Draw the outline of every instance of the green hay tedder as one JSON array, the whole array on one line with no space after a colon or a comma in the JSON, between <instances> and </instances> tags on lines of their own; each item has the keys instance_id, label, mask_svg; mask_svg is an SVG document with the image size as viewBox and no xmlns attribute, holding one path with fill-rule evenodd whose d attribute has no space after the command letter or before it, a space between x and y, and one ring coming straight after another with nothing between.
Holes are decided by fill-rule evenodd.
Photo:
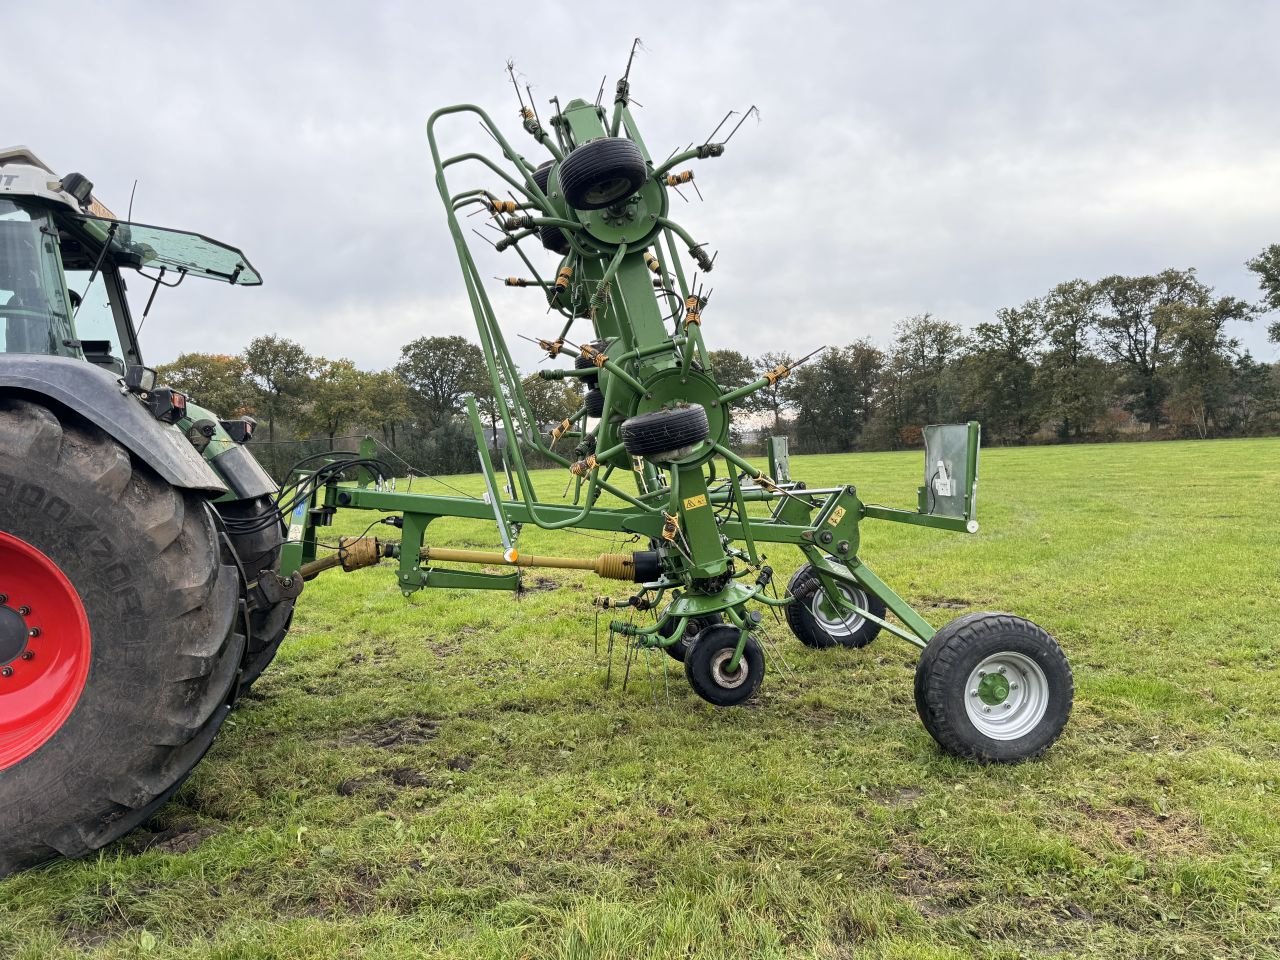
<instances>
[{"instance_id":1,"label":"green hay tedder","mask_svg":"<svg viewBox=\"0 0 1280 960\"><path fill-rule=\"evenodd\" d=\"M461 105L438 110L426 125L436 178L471 304L505 441L500 474L494 467L474 400L468 406L487 494L480 498L399 491L371 441L358 454L334 452L301 462L279 491L247 452L251 420L225 421L157 382L143 363L123 290L123 273L134 269L157 288L195 275L241 285L261 282L241 252L198 235L121 222L98 204L83 176L57 177L25 149L0 153L0 655L0 875L57 855L82 856L133 829L170 796L204 754L235 700L270 661L284 637L304 582L332 567L350 570L390 560L403 593L437 587L517 591L525 567L578 568L633 585L627 600L604 602L653 617L615 619L609 629L639 647L660 648L680 662L696 695L720 707L741 704L758 691L767 665L757 632L763 607L780 607L792 632L805 645L862 647L885 631L921 649L914 690L920 718L944 751L982 762L1014 762L1039 755L1057 739L1070 715L1071 669L1053 637L1025 619L1002 613L968 614L936 630L875 574L859 553L859 525L873 519L975 534L979 431L976 423L925 428L925 471L914 512L865 504L851 482L815 489L790 476L785 440L771 440L767 470L734 453L729 440L733 404L789 375L799 363L781 364L745 387L722 386L703 337L715 328L700 282L716 260L670 213L671 192L694 182L693 164L722 157L727 143L710 137L655 163L633 119L628 75L622 76L610 105L582 98L553 106L545 124L522 96L520 119L544 160L527 160L480 107ZM554 428L537 422L459 217L478 210L491 215L501 234L494 245L521 265L505 285L525 288L547 317L545 379L576 379L585 390L582 408ZM518 537L526 525L638 537L646 549L582 559L524 555ZM318 531L340 510L376 510L401 531L398 541L346 537L335 552L318 557ZM493 551L442 549L429 544L431 523L451 516L488 520L495 524ZM478 119L497 149L442 156L436 132L450 121ZM538 491L525 456L532 451L563 468L573 493L549 499ZM780 592L761 549L782 543L799 549L805 563ZM454 186L461 169L481 169L487 187Z\"/></svg>"}]
</instances>

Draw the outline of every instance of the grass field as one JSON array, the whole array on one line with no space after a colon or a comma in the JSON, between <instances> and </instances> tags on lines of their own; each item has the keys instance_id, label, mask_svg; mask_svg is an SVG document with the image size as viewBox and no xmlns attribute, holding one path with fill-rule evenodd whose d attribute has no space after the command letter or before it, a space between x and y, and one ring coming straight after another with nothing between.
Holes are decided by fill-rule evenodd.
<instances>
[{"instance_id":1,"label":"grass field","mask_svg":"<svg viewBox=\"0 0 1280 960\"><path fill-rule=\"evenodd\" d=\"M866 522L861 556L937 625L969 610L1011 610L1036 620L1058 636L1076 669L1076 711L1063 739L1041 762L985 769L941 756L917 719L911 696L915 650L885 635L865 650L807 650L767 617L769 675L751 707L718 711L698 700L662 653L642 653L622 690L623 650L614 649L612 687L604 689L606 633L595 650L591 599L609 584L558 570L529 576L525 595L427 592L403 599L388 568L327 576L307 586L289 643L175 801L144 829L87 862L63 862L0 883L0 957L107 957L895 957L1280 957L1280 523L1280 440L990 450L983 454L978 537ZM795 458L792 474L813 484L854 479L864 500L910 505L920 478L918 453ZM521 546L535 552L599 553L609 544L528 529ZM454 521L431 530L433 543L495 546L492 526ZM798 556L780 548L771 560L786 581ZM373 516L353 513L334 532L359 533Z\"/></svg>"}]
</instances>

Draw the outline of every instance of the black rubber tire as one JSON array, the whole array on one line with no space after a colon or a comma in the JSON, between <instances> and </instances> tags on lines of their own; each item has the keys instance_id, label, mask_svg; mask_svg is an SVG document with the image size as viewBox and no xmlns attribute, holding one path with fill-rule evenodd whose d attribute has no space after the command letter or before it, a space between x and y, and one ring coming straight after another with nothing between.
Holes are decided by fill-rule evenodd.
<instances>
[{"instance_id":1,"label":"black rubber tire","mask_svg":"<svg viewBox=\"0 0 1280 960\"><path fill-rule=\"evenodd\" d=\"M0 772L0 876L57 856L82 857L132 830L174 793L209 748L230 707L247 638L239 573L229 543L216 530L213 514L201 495L173 488L98 429L70 413L11 396L0 398L0 528L34 545L59 566L81 597L90 628L91 660L86 684L66 721L38 750Z\"/></svg>"},{"instance_id":2,"label":"black rubber tire","mask_svg":"<svg viewBox=\"0 0 1280 960\"><path fill-rule=\"evenodd\" d=\"M597 418L601 417L604 411L604 394L596 387L592 387L587 392L584 399L585 410L588 417Z\"/></svg>"},{"instance_id":3,"label":"black rubber tire","mask_svg":"<svg viewBox=\"0 0 1280 960\"><path fill-rule=\"evenodd\" d=\"M956 619L939 630L929 642L917 666L915 682L915 704L925 727L945 752L967 759L992 763L1016 763L1039 756L1058 739L1070 716L1074 691L1071 667L1057 642L1047 631L1026 619L1003 613L975 613ZM1010 740L995 739L980 732L967 715L964 703L974 692L965 689L971 673L989 656L1002 653L1016 653L1034 662L1044 674L1049 698L1044 716L1023 736Z\"/></svg>"},{"instance_id":4,"label":"black rubber tire","mask_svg":"<svg viewBox=\"0 0 1280 960\"><path fill-rule=\"evenodd\" d=\"M734 706L743 703L757 692L763 679L764 669L763 651L753 634L748 636L735 678L746 668L746 675L734 686L726 686L717 675L717 669L736 648L739 637L739 629L729 623L713 626L700 632L689 647L684 660L686 676L695 693L704 700L717 706Z\"/></svg>"},{"instance_id":5,"label":"black rubber tire","mask_svg":"<svg viewBox=\"0 0 1280 960\"><path fill-rule=\"evenodd\" d=\"M723 614L707 614L709 615L688 618L685 622L685 627L682 637L674 643L661 647L664 652L677 661L684 662L687 652L693 641L703 630L724 623ZM657 631L664 637L671 637L675 629L675 621L670 621Z\"/></svg>"},{"instance_id":6,"label":"black rubber tire","mask_svg":"<svg viewBox=\"0 0 1280 960\"><path fill-rule=\"evenodd\" d=\"M648 177L648 168L639 147L629 139L621 137L602 137L583 144L566 156L560 165L560 185L566 201L571 208L584 211L604 209L625 199L641 187Z\"/></svg>"},{"instance_id":7,"label":"black rubber tire","mask_svg":"<svg viewBox=\"0 0 1280 960\"><path fill-rule=\"evenodd\" d=\"M562 256L569 254L571 248L562 230L557 227L544 227L539 229L539 237L543 247ZM554 161L546 161L533 170L532 177L537 186L546 194L548 190L549 180Z\"/></svg>"},{"instance_id":8,"label":"black rubber tire","mask_svg":"<svg viewBox=\"0 0 1280 960\"><path fill-rule=\"evenodd\" d=\"M630 455L659 460L674 459L680 452L705 440L709 435L709 426L706 411L700 404L690 404L631 417L622 423L620 434L623 444Z\"/></svg>"},{"instance_id":9,"label":"black rubber tire","mask_svg":"<svg viewBox=\"0 0 1280 960\"><path fill-rule=\"evenodd\" d=\"M575 369L580 370L595 368L594 361L590 358L579 355L575 358L574 365ZM593 374L581 378L584 384L589 388L598 388L598 374ZM602 349L602 344L598 341L590 345L597 349Z\"/></svg>"},{"instance_id":10,"label":"black rubber tire","mask_svg":"<svg viewBox=\"0 0 1280 960\"><path fill-rule=\"evenodd\" d=\"M865 619L847 634L831 634L814 615L811 608L813 597L821 591L821 582L810 564L806 563L791 578L786 591L796 599L785 608L787 623L794 635L804 645L815 648L827 648L838 645L856 648L864 647L873 641L881 629L879 624ZM886 616L886 607L882 600L863 588L845 587L854 594L852 599L860 606L881 619Z\"/></svg>"},{"instance_id":11,"label":"black rubber tire","mask_svg":"<svg viewBox=\"0 0 1280 960\"><path fill-rule=\"evenodd\" d=\"M551 171L555 161L549 160L543 162L532 171L532 178L540 190L545 194L547 193Z\"/></svg>"},{"instance_id":12,"label":"black rubber tire","mask_svg":"<svg viewBox=\"0 0 1280 960\"><path fill-rule=\"evenodd\" d=\"M237 697L245 693L273 660L291 625L294 611L295 598L287 598L269 608L252 610L249 615L250 632L238 687ZM281 522L250 533L236 533L234 529L228 530L228 537L235 551L247 580L253 581L264 571L275 574L286 533L286 526ZM256 499L216 503L215 508L224 520L250 521L276 510L272 496L264 496Z\"/></svg>"}]
</instances>

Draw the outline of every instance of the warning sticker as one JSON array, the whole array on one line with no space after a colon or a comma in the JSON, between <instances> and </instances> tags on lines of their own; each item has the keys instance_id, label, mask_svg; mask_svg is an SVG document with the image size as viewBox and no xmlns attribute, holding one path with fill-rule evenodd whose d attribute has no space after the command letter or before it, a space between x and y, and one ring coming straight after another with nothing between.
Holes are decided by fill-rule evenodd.
<instances>
[{"instance_id":1,"label":"warning sticker","mask_svg":"<svg viewBox=\"0 0 1280 960\"><path fill-rule=\"evenodd\" d=\"M708 502L706 495L699 495L684 499L683 504L685 510L692 510L698 508L707 506Z\"/></svg>"}]
</instances>

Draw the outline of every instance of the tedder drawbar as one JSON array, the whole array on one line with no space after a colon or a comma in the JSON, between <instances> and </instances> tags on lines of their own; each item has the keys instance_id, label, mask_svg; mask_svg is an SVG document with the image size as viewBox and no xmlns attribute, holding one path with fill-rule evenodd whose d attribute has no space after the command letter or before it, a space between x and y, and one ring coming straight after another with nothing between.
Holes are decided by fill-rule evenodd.
<instances>
[{"instance_id":1,"label":"tedder drawbar","mask_svg":"<svg viewBox=\"0 0 1280 960\"><path fill-rule=\"evenodd\" d=\"M554 99L547 126L521 96L522 126L546 156L540 164L524 159L482 109L466 104L436 111L426 126L435 170L505 437L500 484L473 401L468 407L487 493L481 498L400 492L370 445L358 455L329 453L303 461L281 491L251 455L252 418L225 419L157 379L143 359L125 288L125 276L140 278L150 312L158 292L193 276L242 287L262 282L242 251L198 234L120 220L99 203L82 174L57 175L24 146L0 151L0 876L55 856L82 856L126 834L168 800L204 755L237 699L271 661L288 631L304 581L333 566L348 570L394 559L402 592L431 587L518 590L522 567L576 567L635 585L625 607L653 612L652 626L616 619L609 628L635 646L662 649L681 662L694 692L717 706L740 704L758 691L767 664L756 634L763 606L782 607L792 633L810 647L863 646L884 630L922 649L914 695L922 722L945 751L980 761L1016 761L1039 755L1061 734L1072 705L1071 669L1053 637L1025 619L997 612L966 615L936 630L880 579L860 555L859 525L871 519L974 533L979 436L978 424L925 427L926 466L915 512L865 504L850 482L812 490L790 476L785 441L773 440L765 472L732 450L729 432L733 405L788 376L802 361L780 363L746 386L723 385L702 334L708 301L697 278L711 273L716 258L670 215L671 192L695 184L692 163L722 157L733 130L654 162L635 123L626 73L611 102ZM459 217L487 212L502 235L493 245L522 264L505 285L525 289L551 324L539 346L560 365L539 375L584 387L582 408L545 433L532 409ZM623 534L648 548L584 559L531 556L519 550L520 530L527 525ZM343 538L336 553L317 557L317 532L340 508L379 511L401 539ZM432 522L450 516L494 521L495 551L440 549L427 541ZM497 152L441 156L436 130L456 119L481 122ZM527 451L566 470L574 495L549 500L534 486ZM779 596L762 548L796 546L806 561ZM462 168L482 168L487 186L460 190L450 180ZM558 259L548 271L534 263L549 250Z\"/></svg>"},{"instance_id":2,"label":"tedder drawbar","mask_svg":"<svg viewBox=\"0 0 1280 960\"><path fill-rule=\"evenodd\" d=\"M923 650L914 685L918 710L928 730L948 752L985 761L1018 761L1041 753L1058 737L1069 715L1073 689L1069 665L1052 636L1026 619L992 612L961 617L937 631L875 574L859 555L859 527L863 520L887 520L974 534L979 440L978 423L925 427L926 467L916 512L864 504L851 483L812 489L790 478L785 438L771 440L767 473L730 449L730 418L734 404L788 376L802 361L781 363L750 384L730 389L720 383L702 333L707 300L682 258L709 274L716 258L670 215L670 193L696 176L685 164L722 157L726 144L709 139L655 163L630 111L629 79L623 75L610 108L579 98L555 107L546 127L521 96L523 128L549 157L537 165L521 156L482 108L466 104L439 109L426 124L437 184L446 212L505 437L505 484L495 474L474 400L468 406L486 489L483 499L398 492L366 465L356 487L330 479L295 506L281 570L301 569L306 578L329 566L350 570L392 557L404 594L430 587L518 590L521 567L571 567L638 585L625 606L656 613L651 626L616 619L609 630L681 660L693 691L712 704L729 707L751 698L762 682L766 661L754 631L762 617L755 605L783 607L790 630L808 646L865 646L883 629ZM504 285L531 289L559 329L536 341L551 360L572 358L572 364L539 371L543 379L576 379L586 388L583 406L545 435L532 410L459 216L471 207L490 213L503 234L493 246L517 256L528 276L508 276ZM519 532L528 523L547 530L577 528L646 537L649 549L588 559L529 556L518 549ZM344 507L395 513L403 535L397 544L364 537L342 541L338 554L316 560L316 526ZM431 522L448 516L494 520L502 549L489 552L430 547L427 539ZM437 128L454 117L476 118L498 146L495 158L472 152L441 156ZM526 448L559 465L573 478L572 503L541 498L524 457ZM806 560L781 597L769 590L774 573L760 552L763 545L793 544ZM462 164L478 164L503 183L503 197L486 188L456 189L449 176ZM560 257L553 271L541 272L525 246L545 249ZM511 568L503 573L458 568L456 564Z\"/></svg>"}]
</instances>

